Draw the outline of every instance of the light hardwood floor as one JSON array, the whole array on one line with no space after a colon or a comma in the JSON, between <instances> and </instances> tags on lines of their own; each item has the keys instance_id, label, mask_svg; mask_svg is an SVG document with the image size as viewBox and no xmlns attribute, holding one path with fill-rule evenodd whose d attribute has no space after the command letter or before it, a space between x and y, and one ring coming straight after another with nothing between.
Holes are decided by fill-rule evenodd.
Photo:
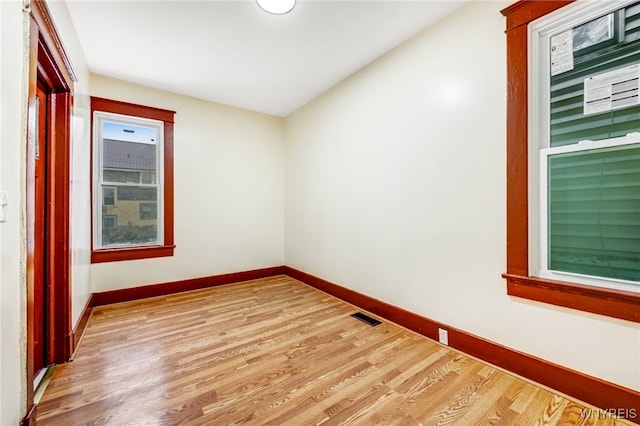
<instances>
[{"instance_id":1,"label":"light hardwood floor","mask_svg":"<svg viewBox=\"0 0 640 426\"><path fill-rule=\"evenodd\" d=\"M354 307L288 277L282 276L260 280L95 308L73 362L58 367L39 404L37 421L38 425L76 425L89 424L126 425L313 425L317 424L396 425L476 425L483 424L518 425L611 425L628 423L596 415L582 416L588 408L479 362L389 322L373 327L349 316L357 311Z\"/></svg>"}]
</instances>

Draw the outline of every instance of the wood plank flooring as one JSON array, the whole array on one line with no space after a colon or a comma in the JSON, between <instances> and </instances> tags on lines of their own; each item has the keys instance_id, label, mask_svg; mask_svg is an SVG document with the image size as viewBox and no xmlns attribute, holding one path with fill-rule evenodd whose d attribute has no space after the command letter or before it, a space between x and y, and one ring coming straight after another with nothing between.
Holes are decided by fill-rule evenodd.
<instances>
[{"instance_id":1,"label":"wood plank flooring","mask_svg":"<svg viewBox=\"0 0 640 426\"><path fill-rule=\"evenodd\" d=\"M38 425L317 425L481 425L617 425L629 423L588 413L589 407L564 398L470 358L388 322L373 327L349 316L357 311L354 307L286 276L277 277L95 308L73 362L58 367L38 406Z\"/></svg>"}]
</instances>

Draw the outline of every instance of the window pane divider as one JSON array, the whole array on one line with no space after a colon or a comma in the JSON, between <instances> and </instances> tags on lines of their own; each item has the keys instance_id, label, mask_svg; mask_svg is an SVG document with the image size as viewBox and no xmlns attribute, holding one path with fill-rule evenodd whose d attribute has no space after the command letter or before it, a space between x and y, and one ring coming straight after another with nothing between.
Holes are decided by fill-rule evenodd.
<instances>
[{"instance_id":1,"label":"window pane divider","mask_svg":"<svg viewBox=\"0 0 640 426\"><path fill-rule=\"evenodd\" d=\"M115 182L103 181L98 183L100 184L98 185L110 187L118 186L139 187L153 188L157 188L161 185L157 184L150 184L123 182Z\"/></svg>"},{"instance_id":2,"label":"window pane divider","mask_svg":"<svg viewBox=\"0 0 640 426\"><path fill-rule=\"evenodd\" d=\"M574 144L546 148L540 149L541 155L545 156L545 157L549 155L597 149L631 144L640 143L640 132L633 132L621 137L616 137L598 140L584 140Z\"/></svg>"}]
</instances>

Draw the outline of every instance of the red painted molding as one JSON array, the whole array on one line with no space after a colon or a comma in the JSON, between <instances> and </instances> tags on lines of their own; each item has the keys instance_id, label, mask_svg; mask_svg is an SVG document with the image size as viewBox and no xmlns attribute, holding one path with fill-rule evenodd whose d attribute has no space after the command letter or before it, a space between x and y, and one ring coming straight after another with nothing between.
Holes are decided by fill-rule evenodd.
<instances>
[{"instance_id":1,"label":"red painted molding","mask_svg":"<svg viewBox=\"0 0 640 426\"><path fill-rule=\"evenodd\" d=\"M270 277L284 274L285 266L277 266L268 268L205 277L137 287L93 293L92 302L93 306L99 306L128 301L183 292L251 280Z\"/></svg>"},{"instance_id":2,"label":"red painted molding","mask_svg":"<svg viewBox=\"0 0 640 426\"><path fill-rule=\"evenodd\" d=\"M45 0L32 0L30 6L31 14L35 20L40 30L43 41L46 45L50 47L50 51L53 56L52 60L59 65L58 70L61 78L66 82L68 90L73 91L73 82L78 80L69 58L64 47Z\"/></svg>"},{"instance_id":3,"label":"red painted molding","mask_svg":"<svg viewBox=\"0 0 640 426\"><path fill-rule=\"evenodd\" d=\"M164 245L162 246L144 246L110 249L101 249L93 250L91 254L91 263L100 263L131 260L173 256L175 245Z\"/></svg>"},{"instance_id":4,"label":"red painted molding","mask_svg":"<svg viewBox=\"0 0 640 426\"><path fill-rule=\"evenodd\" d=\"M575 284L569 285L563 282L550 281L546 279L508 274L502 274L507 280L507 294L514 296L570 308L579 305L583 311L604 315L634 322L640 322L640 299L636 293L612 290Z\"/></svg>"},{"instance_id":5,"label":"red painted molding","mask_svg":"<svg viewBox=\"0 0 640 426\"><path fill-rule=\"evenodd\" d=\"M635 391L570 369L484 339L466 332L432 320L384 302L290 267L285 266L285 274L365 310L425 336L433 340L438 340L438 327L448 329L449 346L487 362L603 409L615 408L634 409L636 413L640 413L640 393ZM640 415L631 421L640 423Z\"/></svg>"},{"instance_id":6,"label":"red painted molding","mask_svg":"<svg viewBox=\"0 0 640 426\"><path fill-rule=\"evenodd\" d=\"M507 210L506 214L507 248L507 270L503 276L507 281L507 294L550 304L636 322L640 322L638 310L640 303L640 294L626 293L604 289L592 290L588 287L572 283L554 281L529 276L528 165L528 35L527 24L572 2L570 1L545 1L521 0L502 10L507 20L507 138L506 142L507 158Z\"/></svg>"},{"instance_id":7,"label":"red painted molding","mask_svg":"<svg viewBox=\"0 0 640 426\"><path fill-rule=\"evenodd\" d=\"M73 343L72 354L75 354L75 351L77 348L80 340L85 331L94 306L94 297L92 293L88 299L74 328L72 334L73 339Z\"/></svg>"},{"instance_id":8,"label":"red painted molding","mask_svg":"<svg viewBox=\"0 0 640 426\"><path fill-rule=\"evenodd\" d=\"M174 119L175 111L168 110L125 102L97 97L91 96L91 109L93 110L113 113L133 116L167 122L170 123L174 123Z\"/></svg>"},{"instance_id":9,"label":"red painted molding","mask_svg":"<svg viewBox=\"0 0 640 426\"><path fill-rule=\"evenodd\" d=\"M50 286L49 305L49 319L51 325L50 340L51 356L50 361L54 363L62 363L67 361L71 355L72 347L71 300L71 246L69 214L71 207L70 191L71 173L71 120L73 99L70 92L51 93L52 111L52 127L50 131L49 170L48 175L51 213L47 224L49 245L48 249L47 274L47 282L54 283Z\"/></svg>"},{"instance_id":10,"label":"red painted molding","mask_svg":"<svg viewBox=\"0 0 640 426\"><path fill-rule=\"evenodd\" d=\"M500 11L507 19L507 30L510 30L519 26L525 25L532 21L572 2L576 0L547 0L543 1L535 0L521 0Z\"/></svg>"},{"instance_id":11,"label":"red painted molding","mask_svg":"<svg viewBox=\"0 0 640 426\"><path fill-rule=\"evenodd\" d=\"M37 410L37 405L33 404L32 404L29 409L27 413L20 423L20 426L36 426Z\"/></svg>"}]
</instances>

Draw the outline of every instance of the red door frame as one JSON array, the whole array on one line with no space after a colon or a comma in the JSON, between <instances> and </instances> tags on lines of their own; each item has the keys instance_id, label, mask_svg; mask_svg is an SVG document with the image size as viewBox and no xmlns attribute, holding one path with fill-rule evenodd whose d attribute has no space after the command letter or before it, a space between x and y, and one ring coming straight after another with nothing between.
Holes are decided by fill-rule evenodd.
<instances>
[{"instance_id":1,"label":"red door frame","mask_svg":"<svg viewBox=\"0 0 640 426\"><path fill-rule=\"evenodd\" d=\"M38 81L37 86L37 110L38 136L34 144L36 150L34 172L35 176L34 183L34 263L34 323L33 332L34 338L33 353L34 365L33 370L35 375L40 369L51 364L48 349L48 327L45 322L46 312L45 300L47 293L45 277L45 262L46 222L47 208L45 187L47 183L46 168L47 156L48 118L49 94L51 90L44 82Z\"/></svg>"},{"instance_id":2,"label":"red door frame","mask_svg":"<svg viewBox=\"0 0 640 426\"><path fill-rule=\"evenodd\" d=\"M33 386L34 372L34 284L36 263L34 230L36 218L34 184L35 135L37 131L36 98L36 87L39 78L48 89L48 146L46 188L49 214L44 218L47 230L45 268L45 282L51 283L46 299L47 306L48 342L47 363L61 363L69 361L73 348L73 338L71 322L70 261L70 126L73 84L76 78L57 32L46 3L42 0L32 0L30 6L31 14L29 36L29 78L27 136L26 198L26 247L27 251L26 286L27 299L26 314L26 414L21 424L35 424L34 390Z\"/></svg>"}]
</instances>

